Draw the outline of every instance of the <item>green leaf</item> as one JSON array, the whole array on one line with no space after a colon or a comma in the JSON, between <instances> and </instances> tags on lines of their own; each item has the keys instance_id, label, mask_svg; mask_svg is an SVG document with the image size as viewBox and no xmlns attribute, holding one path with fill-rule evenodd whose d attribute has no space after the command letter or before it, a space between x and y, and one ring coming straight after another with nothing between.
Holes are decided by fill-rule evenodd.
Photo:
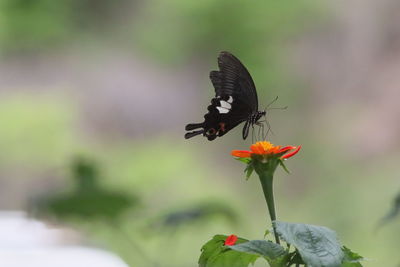
<instances>
[{"instance_id":1,"label":"green leaf","mask_svg":"<svg viewBox=\"0 0 400 267\"><path fill-rule=\"evenodd\" d=\"M354 252L353 252L348 248L344 246L343 245L342 250L344 254L343 262L341 266L342 267L362 267L361 263L358 261L362 261L364 258L358 254Z\"/></svg>"},{"instance_id":2,"label":"green leaf","mask_svg":"<svg viewBox=\"0 0 400 267\"><path fill-rule=\"evenodd\" d=\"M202 251L201 255L199 259L199 267L246 267L254 263L259 256L245 253L233 250L228 247L224 246L224 242L227 237L226 235L216 235L202 247ZM243 243L249 241L238 237L237 244Z\"/></svg>"},{"instance_id":3,"label":"green leaf","mask_svg":"<svg viewBox=\"0 0 400 267\"><path fill-rule=\"evenodd\" d=\"M265 257L272 260L276 259L286 254L286 252L284 248L278 244L274 243L270 241L262 240L251 240L251 241L239 244L234 245L228 247L236 251L243 252L256 255Z\"/></svg>"},{"instance_id":4,"label":"green leaf","mask_svg":"<svg viewBox=\"0 0 400 267\"><path fill-rule=\"evenodd\" d=\"M298 250L302 258L307 265L315 267L319 266L328 267L335 267L340 266L344 257L344 254L339 243L335 232L325 227L303 224L299 224L274 221L275 228L277 232L283 240L292 245Z\"/></svg>"}]
</instances>

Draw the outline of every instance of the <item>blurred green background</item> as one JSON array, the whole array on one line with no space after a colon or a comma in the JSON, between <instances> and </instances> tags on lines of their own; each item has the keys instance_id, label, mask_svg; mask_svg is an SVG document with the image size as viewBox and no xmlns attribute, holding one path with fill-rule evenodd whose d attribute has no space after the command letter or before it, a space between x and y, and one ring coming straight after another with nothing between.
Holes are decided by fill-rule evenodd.
<instances>
[{"instance_id":1,"label":"blurred green background","mask_svg":"<svg viewBox=\"0 0 400 267\"><path fill-rule=\"evenodd\" d=\"M196 266L201 246L215 234L235 234L250 239L260 239L270 225L262 192L255 176L245 182L242 165L230 156L231 149L247 149L251 140L241 141L241 126L212 143L201 137L188 140L183 139L185 123L201 121L214 91L207 74L216 69L218 52L224 50L232 52L247 66L256 83L261 109L279 95L277 106L289 106L288 110L271 110L267 116L274 133L268 137L272 143L283 145L303 145L301 152L287 163L292 175L278 170L275 183L278 218L284 221L324 225L337 231L342 243L369 259L364 266L395 266L400 263L399 248L400 220L395 220L378 231L375 227L389 209L400 188L400 182L397 165L400 158L399 88L400 82L400 3L394 0L334 1L272 1L207 0L203 1L121 0L0 0L0 208L4 210L27 210L34 216L62 227L71 227L81 232L87 243L107 249L119 255L131 266L192 266Z\"/></svg>"}]
</instances>

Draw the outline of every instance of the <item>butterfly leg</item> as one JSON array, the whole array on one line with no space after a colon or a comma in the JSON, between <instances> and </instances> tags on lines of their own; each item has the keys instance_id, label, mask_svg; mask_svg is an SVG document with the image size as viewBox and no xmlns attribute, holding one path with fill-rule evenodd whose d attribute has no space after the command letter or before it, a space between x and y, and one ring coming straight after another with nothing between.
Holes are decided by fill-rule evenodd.
<instances>
[{"instance_id":1,"label":"butterfly leg","mask_svg":"<svg viewBox=\"0 0 400 267\"><path fill-rule=\"evenodd\" d=\"M260 127L261 129L261 138L264 140L266 140L266 136L264 134L265 130L264 132L264 123L261 123Z\"/></svg>"},{"instance_id":2,"label":"butterfly leg","mask_svg":"<svg viewBox=\"0 0 400 267\"><path fill-rule=\"evenodd\" d=\"M266 123L268 128L267 132L267 136L268 135L270 131L272 135L275 135L273 131L272 132L272 128L269 122L267 120Z\"/></svg>"},{"instance_id":3,"label":"butterfly leg","mask_svg":"<svg viewBox=\"0 0 400 267\"><path fill-rule=\"evenodd\" d=\"M265 134L265 139L267 139L269 132L271 128L269 124L268 123L267 128L268 128Z\"/></svg>"},{"instance_id":4,"label":"butterfly leg","mask_svg":"<svg viewBox=\"0 0 400 267\"><path fill-rule=\"evenodd\" d=\"M264 138L264 121L258 121L254 124L258 126L258 130L257 137L259 140L263 140L267 138Z\"/></svg>"},{"instance_id":5,"label":"butterfly leg","mask_svg":"<svg viewBox=\"0 0 400 267\"><path fill-rule=\"evenodd\" d=\"M261 129L263 125L262 123L257 123L258 129L258 137L257 138L262 140L263 135L262 137L261 133Z\"/></svg>"}]
</instances>

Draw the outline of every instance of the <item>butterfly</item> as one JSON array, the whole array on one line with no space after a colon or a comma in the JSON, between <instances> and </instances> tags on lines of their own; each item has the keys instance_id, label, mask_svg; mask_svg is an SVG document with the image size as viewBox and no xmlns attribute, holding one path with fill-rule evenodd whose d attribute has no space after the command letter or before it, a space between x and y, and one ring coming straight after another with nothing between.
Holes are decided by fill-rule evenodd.
<instances>
[{"instance_id":1,"label":"butterfly","mask_svg":"<svg viewBox=\"0 0 400 267\"><path fill-rule=\"evenodd\" d=\"M258 111L258 102L256 88L251 76L248 71L238 58L228 52L224 51L219 54L218 61L219 71L210 71L210 78L215 90L215 96L208 107L208 112L204 116L204 122L200 123L191 123L185 126L185 130L190 132L185 133L185 139L191 138L198 135L202 134L210 141L222 136L241 123L245 121L242 133L243 140L247 138L250 128L260 120L260 118L266 115L266 111Z\"/></svg>"}]
</instances>

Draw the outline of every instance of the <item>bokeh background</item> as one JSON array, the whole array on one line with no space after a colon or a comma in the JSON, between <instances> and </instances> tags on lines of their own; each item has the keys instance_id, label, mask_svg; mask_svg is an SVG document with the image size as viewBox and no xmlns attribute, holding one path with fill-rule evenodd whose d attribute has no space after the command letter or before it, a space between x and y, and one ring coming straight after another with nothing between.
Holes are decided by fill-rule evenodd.
<instances>
[{"instance_id":1,"label":"bokeh background","mask_svg":"<svg viewBox=\"0 0 400 267\"><path fill-rule=\"evenodd\" d=\"M399 249L400 219L379 228L378 223L387 212L400 188L398 165L400 157L400 16L400 2L395 0L281 1L207 0L203 1L121 0L0 0L0 210L23 210L52 227L74 229L79 235L67 241L106 249L118 255L131 266L196 266L201 246L215 234L235 234L250 239L260 239L270 224L260 186L255 176L246 182L243 172L244 166L230 156L231 149L246 149L252 140L241 141L241 126L211 143L200 137L187 140L183 139L185 123L201 121L214 91L208 77L209 70L216 70L218 53L223 50L232 52L247 66L257 86L261 109L279 95L276 107L288 106L288 110L270 110L268 116L274 134L268 135L272 143L284 145L303 145L302 151L287 163L292 175L277 171L275 184L279 220L323 225L334 229L344 244L367 258L364 266L397 266L400 262Z\"/></svg>"}]
</instances>

